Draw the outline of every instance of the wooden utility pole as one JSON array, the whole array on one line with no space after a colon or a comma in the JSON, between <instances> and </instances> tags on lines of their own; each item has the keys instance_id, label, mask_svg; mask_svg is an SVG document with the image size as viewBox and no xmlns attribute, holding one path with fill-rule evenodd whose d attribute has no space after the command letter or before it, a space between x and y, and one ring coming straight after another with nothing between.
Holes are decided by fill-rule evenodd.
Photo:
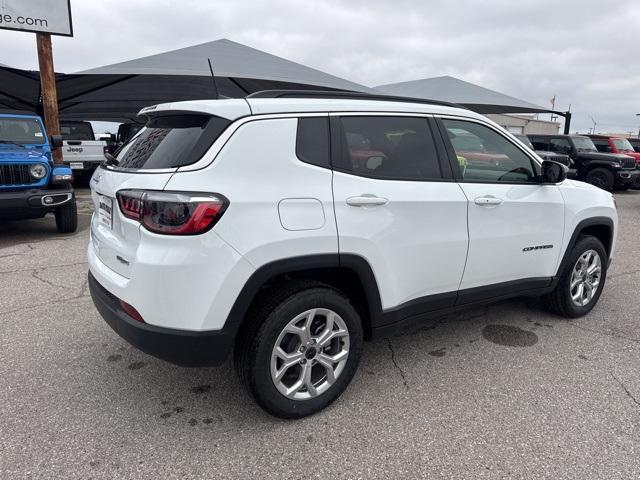
<instances>
[{"instance_id":1,"label":"wooden utility pole","mask_svg":"<svg viewBox=\"0 0 640 480\"><path fill-rule=\"evenodd\" d=\"M51 37L49 33L36 33L42 99L45 126L49 135L60 135L59 117L55 75L54 70ZM55 164L63 164L63 159L62 152L60 148L53 149L53 158Z\"/></svg>"}]
</instances>

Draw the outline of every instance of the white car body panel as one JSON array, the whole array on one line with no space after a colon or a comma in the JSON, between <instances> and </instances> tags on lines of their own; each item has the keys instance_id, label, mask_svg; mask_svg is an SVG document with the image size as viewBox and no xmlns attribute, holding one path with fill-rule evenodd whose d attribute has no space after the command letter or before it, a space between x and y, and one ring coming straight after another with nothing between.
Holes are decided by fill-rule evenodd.
<instances>
[{"instance_id":1,"label":"white car body panel","mask_svg":"<svg viewBox=\"0 0 640 480\"><path fill-rule=\"evenodd\" d=\"M469 200L468 208L469 250L464 276L459 289L464 289L529 278L551 277L555 275L564 233L564 202L557 185L519 185L491 183L463 183L459 184ZM503 202L497 205L478 205L474 200L491 196ZM552 247L524 251L527 247Z\"/></svg>"},{"instance_id":2,"label":"white car body panel","mask_svg":"<svg viewBox=\"0 0 640 480\"><path fill-rule=\"evenodd\" d=\"M394 181L366 178L339 172L334 172L335 209L340 243L340 253L356 254L366 259L373 270L380 292L383 309L388 309L423 296L456 291L460 282L464 268L468 245L467 222L467 200L457 184L453 182ZM387 199L388 204L373 206L352 206L347 204L347 198L369 195Z\"/></svg>"}]
</instances>

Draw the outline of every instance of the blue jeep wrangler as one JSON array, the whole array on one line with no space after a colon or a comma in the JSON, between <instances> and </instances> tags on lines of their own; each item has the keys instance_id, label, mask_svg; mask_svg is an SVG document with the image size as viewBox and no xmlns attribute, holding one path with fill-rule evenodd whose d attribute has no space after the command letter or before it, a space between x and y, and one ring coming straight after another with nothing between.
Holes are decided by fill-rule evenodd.
<instances>
[{"instance_id":1,"label":"blue jeep wrangler","mask_svg":"<svg viewBox=\"0 0 640 480\"><path fill-rule=\"evenodd\" d=\"M47 137L41 118L36 115L28 114L0 113L0 222L7 220L40 218L51 212L55 214L57 230L62 233L74 232L77 227L77 210L74 192L71 185L72 177L71 169L65 165L53 165L52 148L62 147L62 138L58 136Z\"/></svg>"}]
</instances>

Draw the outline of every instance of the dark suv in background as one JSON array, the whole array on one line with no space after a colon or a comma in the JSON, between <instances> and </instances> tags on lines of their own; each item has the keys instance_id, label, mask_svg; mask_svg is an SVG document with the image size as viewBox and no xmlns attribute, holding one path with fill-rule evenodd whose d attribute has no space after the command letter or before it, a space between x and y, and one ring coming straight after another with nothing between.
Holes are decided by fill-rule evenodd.
<instances>
[{"instance_id":1,"label":"dark suv in background","mask_svg":"<svg viewBox=\"0 0 640 480\"><path fill-rule=\"evenodd\" d=\"M535 150L551 151L568 155L574 163L576 171L576 179L592 184L606 190L625 190L632 186L640 172L636 170L636 162L634 158L627 155L599 152L590 137L579 135L561 135L528 135L533 145Z\"/></svg>"},{"instance_id":2,"label":"dark suv in background","mask_svg":"<svg viewBox=\"0 0 640 480\"><path fill-rule=\"evenodd\" d=\"M571 169L573 165L573 162L567 154L543 150L536 149L527 135L521 134L514 134L515 137L531 149L534 150L537 155L544 160L549 160L561 163L565 165Z\"/></svg>"}]
</instances>

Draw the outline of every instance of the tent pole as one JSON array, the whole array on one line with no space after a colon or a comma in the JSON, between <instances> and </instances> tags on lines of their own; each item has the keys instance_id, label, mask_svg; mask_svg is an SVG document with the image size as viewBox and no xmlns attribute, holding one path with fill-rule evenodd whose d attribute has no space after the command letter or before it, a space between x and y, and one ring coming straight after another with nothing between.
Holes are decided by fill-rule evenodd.
<instances>
[{"instance_id":1,"label":"tent pole","mask_svg":"<svg viewBox=\"0 0 640 480\"><path fill-rule=\"evenodd\" d=\"M51 35L44 33L36 33L37 46L41 86L43 110L46 128L49 135L60 135L60 131L57 96L55 75L54 71L51 38ZM63 164L62 152L60 148L54 148L52 153L55 164Z\"/></svg>"},{"instance_id":2,"label":"tent pole","mask_svg":"<svg viewBox=\"0 0 640 480\"><path fill-rule=\"evenodd\" d=\"M572 115L570 111L568 111L564 113L565 120L564 125L564 134L567 135L571 132L570 131L571 121Z\"/></svg>"}]
</instances>

